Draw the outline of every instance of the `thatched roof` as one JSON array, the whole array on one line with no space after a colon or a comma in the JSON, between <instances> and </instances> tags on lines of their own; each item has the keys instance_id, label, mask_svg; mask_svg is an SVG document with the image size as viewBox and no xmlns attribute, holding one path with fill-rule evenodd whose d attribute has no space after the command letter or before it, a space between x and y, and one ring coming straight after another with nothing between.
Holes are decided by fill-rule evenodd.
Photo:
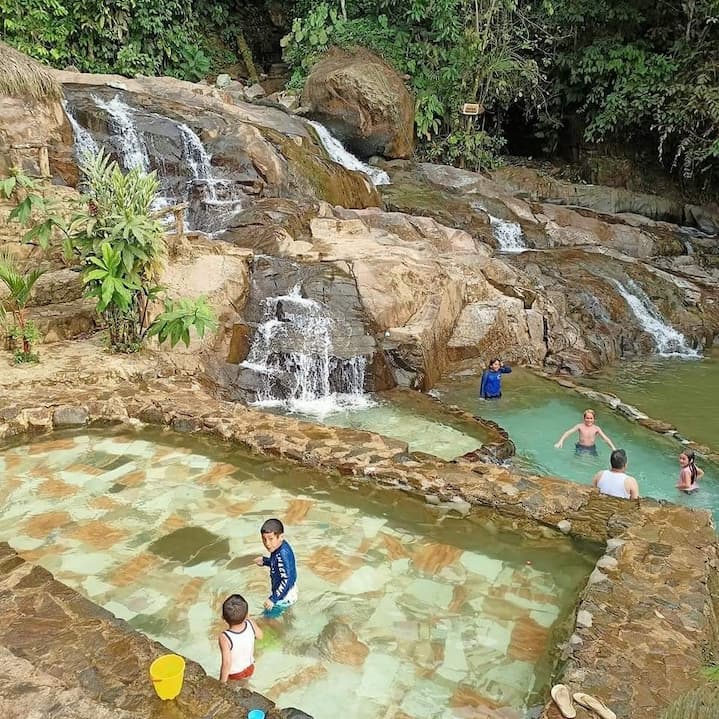
<instances>
[{"instance_id":1,"label":"thatched roof","mask_svg":"<svg viewBox=\"0 0 719 719\"><path fill-rule=\"evenodd\" d=\"M8 95L16 97L31 97L37 100L42 101L59 99L62 94L61 86L54 76L51 70L28 56L0 41L0 95Z\"/></svg>"}]
</instances>

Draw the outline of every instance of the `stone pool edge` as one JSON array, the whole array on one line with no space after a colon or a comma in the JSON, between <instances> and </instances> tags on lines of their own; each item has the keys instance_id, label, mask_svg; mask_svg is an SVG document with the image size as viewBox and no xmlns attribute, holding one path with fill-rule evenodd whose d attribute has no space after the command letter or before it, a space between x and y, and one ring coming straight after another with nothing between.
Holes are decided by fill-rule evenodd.
<instances>
[{"instance_id":1,"label":"stone pool edge","mask_svg":"<svg viewBox=\"0 0 719 719\"><path fill-rule=\"evenodd\" d=\"M717 610L711 592L719 584L716 536L709 514L650 500L631 502L600 497L588 487L553 478L521 477L494 465L407 458L405 444L363 431L324 427L286 417L267 414L212 397L197 382L163 380L154 382L98 388L72 386L43 388L43 401L38 403L31 392L0 400L0 439L20 438L27 433L105 425L144 423L169 427L177 431L211 435L264 454L277 456L360 483L369 481L404 491L465 514L473 506L491 507L511 518L538 522L581 538L605 544L607 548L581 594L575 627L563 649L564 663L556 678L568 684L571 690L592 692L612 706L620 719L653 719L672 699L700 683L700 668L715 655L717 644ZM550 701L542 716L548 719L559 717ZM219 699L227 689L208 677L209 686L216 685ZM124 630L141 641L151 641L124 625Z\"/></svg>"}]
</instances>

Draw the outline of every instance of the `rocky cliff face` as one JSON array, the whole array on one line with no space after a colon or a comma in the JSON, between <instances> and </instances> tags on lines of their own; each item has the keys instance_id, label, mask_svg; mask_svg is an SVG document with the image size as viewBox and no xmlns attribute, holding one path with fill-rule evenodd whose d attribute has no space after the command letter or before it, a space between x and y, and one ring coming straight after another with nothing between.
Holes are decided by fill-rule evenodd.
<instances>
[{"instance_id":1,"label":"rocky cliff face","mask_svg":"<svg viewBox=\"0 0 719 719\"><path fill-rule=\"evenodd\" d=\"M175 364L189 371L201 370L239 397L250 400L257 383L241 367L257 337L267 299L292 293L318 306L331 323L329 351L337 362L362 357L367 367L365 388L378 389L399 385L427 389L435 383L451 361L499 355L511 362L544 363L581 373L624 355L657 351L657 338L637 314L637 301L650 316L685 334L685 348L713 343L719 322L715 240L699 232L690 233L665 220L684 211L674 205L612 190L571 186L514 169L496 173L493 178L449 167L398 161L386 164L393 183L382 188L382 198L366 176L333 163L303 120L279 108L240 102L214 88L163 78L123 78L58 72L74 121L123 163L138 160L159 174L169 201L186 199L196 231L170 261L165 282L179 294L208 294L222 319L220 333L173 355ZM77 272L50 257L41 259L51 270L38 286L32 312L50 339L63 339L92 331L98 322L80 291ZM58 131L58 157L72 155L68 128ZM0 239L13 244L21 232L11 227ZM36 119L13 117L13 122L35 127Z\"/></svg>"}]
</instances>

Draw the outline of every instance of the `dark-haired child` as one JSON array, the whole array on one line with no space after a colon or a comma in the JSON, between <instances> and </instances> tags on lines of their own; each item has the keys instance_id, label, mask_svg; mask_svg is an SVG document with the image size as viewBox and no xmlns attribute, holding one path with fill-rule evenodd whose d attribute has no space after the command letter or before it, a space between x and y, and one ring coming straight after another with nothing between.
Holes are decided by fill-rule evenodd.
<instances>
[{"instance_id":1,"label":"dark-haired child","mask_svg":"<svg viewBox=\"0 0 719 719\"><path fill-rule=\"evenodd\" d=\"M254 651L255 639L261 639L263 635L262 631L248 616L248 605L245 599L239 594L232 594L222 603L222 617L228 623L228 628L219 635L218 641L221 653L220 681L237 680L247 679L254 674Z\"/></svg>"},{"instance_id":2,"label":"dark-haired child","mask_svg":"<svg viewBox=\"0 0 719 719\"><path fill-rule=\"evenodd\" d=\"M505 364L495 357L490 361L488 366L482 374L481 378L479 394L480 399L499 399L502 395L502 391L501 376L512 372L511 367Z\"/></svg>"},{"instance_id":3,"label":"dark-haired child","mask_svg":"<svg viewBox=\"0 0 719 719\"><path fill-rule=\"evenodd\" d=\"M270 553L269 557L263 556L255 558L255 563L259 566L268 566L270 571L271 594L264 603L265 610L271 612L276 607L281 610L294 604L297 600L297 578L295 558L292 548L284 538L284 526L279 519L273 518L264 522L260 530L263 545Z\"/></svg>"},{"instance_id":4,"label":"dark-haired child","mask_svg":"<svg viewBox=\"0 0 719 719\"><path fill-rule=\"evenodd\" d=\"M704 474L703 470L696 465L694 451L690 449L685 449L679 456L679 463L681 468L677 488L686 493L690 493L698 489L697 481L702 478Z\"/></svg>"}]
</instances>

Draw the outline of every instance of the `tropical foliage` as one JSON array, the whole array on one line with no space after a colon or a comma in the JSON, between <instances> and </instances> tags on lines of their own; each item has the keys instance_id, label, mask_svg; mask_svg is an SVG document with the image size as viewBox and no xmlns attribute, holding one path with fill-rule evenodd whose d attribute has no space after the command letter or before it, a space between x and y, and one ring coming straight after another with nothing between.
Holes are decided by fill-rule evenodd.
<instances>
[{"instance_id":1,"label":"tropical foliage","mask_svg":"<svg viewBox=\"0 0 719 719\"><path fill-rule=\"evenodd\" d=\"M564 123L580 124L585 142L634 144L653 149L665 166L687 180L709 185L716 182L719 169L719 0L691 0L681 3L656 3L651 0L540 0L410 0L401 4L387 0L327 0L323 4L297 3L298 14L285 41L285 56L295 69L294 82L298 86L314 61L330 44L368 46L408 76L416 98L416 127L425 155L458 164L486 166L502 147L509 112L515 124L526 118L525 134L534 133L549 151L557 151ZM463 123L458 110L464 102L479 103L485 111L479 124Z\"/></svg>"},{"instance_id":2,"label":"tropical foliage","mask_svg":"<svg viewBox=\"0 0 719 719\"><path fill-rule=\"evenodd\" d=\"M367 47L381 55L407 77L416 99L416 126L420 156L472 167L490 167L504 148L508 132L550 152L566 149L567 128L578 129L584 143L650 150L684 182L716 187L719 164L719 0L684 0L680 3L657 3L652 0L479 0L297 0L279 3L275 0L220 1L210 4L192 0L114 0L110 2L62 0L0 0L0 38L32 56L54 66L74 65L85 71L174 75L193 80L244 57L250 71L256 61L273 62L277 57L251 58L261 44L266 53L277 24L289 31L283 42L285 57L292 67L294 87L299 87L314 61L331 45ZM17 88L25 82L21 67L4 59L0 71L0 87ZM460 109L464 103L478 103L483 111L476 120L461 116ZM41 94L44 81L37 72L27 74Z\"/></svg>"},{"instance_id":3,"label":"tropical foliage","mask_svg":"<svg viewBox=\"0 0 719 719\"><path fill-rule=\"evenodd\" d=\"M200 336L218 326L213 312L204 299L171 301L158 284L163 267L166 251L163 228L154 215L152 207L159 184L154 173L148 175L136 168L125 173L102 150L97 156L87 156L80 167L87 190L70 220L45 213L51 205L41 197L39 183L15 169L10 177L0 180L0 194L15 198L16 204L9 217L31 227L22 240L50 248L61 232L63 250L67 260L80 266L86 296L95 298L97 311L106 320L111 349L121 352L137 351L147 337L156 336L161 343L169 339L173 347L179 340L189 345L191 328ZM42 272L33 271L23 275L9 255L0 259L0 278L11 290L11 301L4 304L5 313L11 313L19 332L31 332L33 326L25 321L24 310L35 282ZM152 320L153 304L164 300L165 310ZM25 353L31 352L24 342L38 338L22 335Z\"/></svg>"},{"instance_id":4,"label":"tropical foliage","mask_svg":"<svg viewBox=\"0 0 719 719\"><path fill-rule=\"evenodd\" d=\"M201 336L217 325L203 298L181 301L180 306L185 312L167 311L172 302L166 300L166 311L153 323L150 319L151 304L161 295L162 288L157 284L162 270L166 250L162 225L153 215L152 207L159 185L155 173L145 174L136 167L125 173L102 151L97 155L86 158L80 167L88 187L82 210L72 219L64 244L66 256L80 258L86 294L97 300L97 310L106 318L111 346L115 351L128 352L137 350L147 336L156 335L161 342L169 338L174 346L179 339L189 345L191 327Z\"/></svg>"},{"instance_id":5,"label":"tropical foliage","mask_svg":"<svg viewBox=\"0 0 719 719\"><path fill-rule=\"evenodd\" d=\"M587 140L634 142L638 140L653 144L661 160L685 179L694 179L706 184L717 180L719 169L719 0L690 0L680 3L657 3L650 0L635 0L630 3L619 0L552 0L554 12L541 17L552 43L550 74L555 102L552 111L556 120L577 114L582 119Z\"/></svg>"},{"instance_id":6,"label":"tropical foliage","mask_svg":"<svg viewBox=\"0 0 719 719\"><path fill-rule=\"evenodd\" d=\"M503 143L501 129L503 114L516 103L535 109L543 105L543 77L536 59L539 49L538 37L532 30L526 4L515 0L411 0L405 4L383 0L348 0L341 6L337 3L320 3L294 21L290 34L283 40L286 58L295 68L293 82L298 86L311 66L330 45L368 47L381 55L409 78L416 98L415 119L417 134L428 157L479 167L492 166ZM460 111L464 103L478 103L482 113L476 121L463 117Z\"/></svg>"},{"instance_id":7,"label":"tropical foliage","mask_svg":"<svg viewBox=\"0 0 719 719\"><path fill-rule=\"evenodd\" d=\"M6 249L0 252L0 280L5 286L9 294L0 301L0 322L5 328L6 333L14 346L14 356L17 363L38 361L38 356L32 352L32 345L40 339L40 334L36 325L27 318L26 306L31 296L34 285L44 272L42 269L31 269L27 271L22 271L19 261Z\"/></svg>"}]
</instances>

